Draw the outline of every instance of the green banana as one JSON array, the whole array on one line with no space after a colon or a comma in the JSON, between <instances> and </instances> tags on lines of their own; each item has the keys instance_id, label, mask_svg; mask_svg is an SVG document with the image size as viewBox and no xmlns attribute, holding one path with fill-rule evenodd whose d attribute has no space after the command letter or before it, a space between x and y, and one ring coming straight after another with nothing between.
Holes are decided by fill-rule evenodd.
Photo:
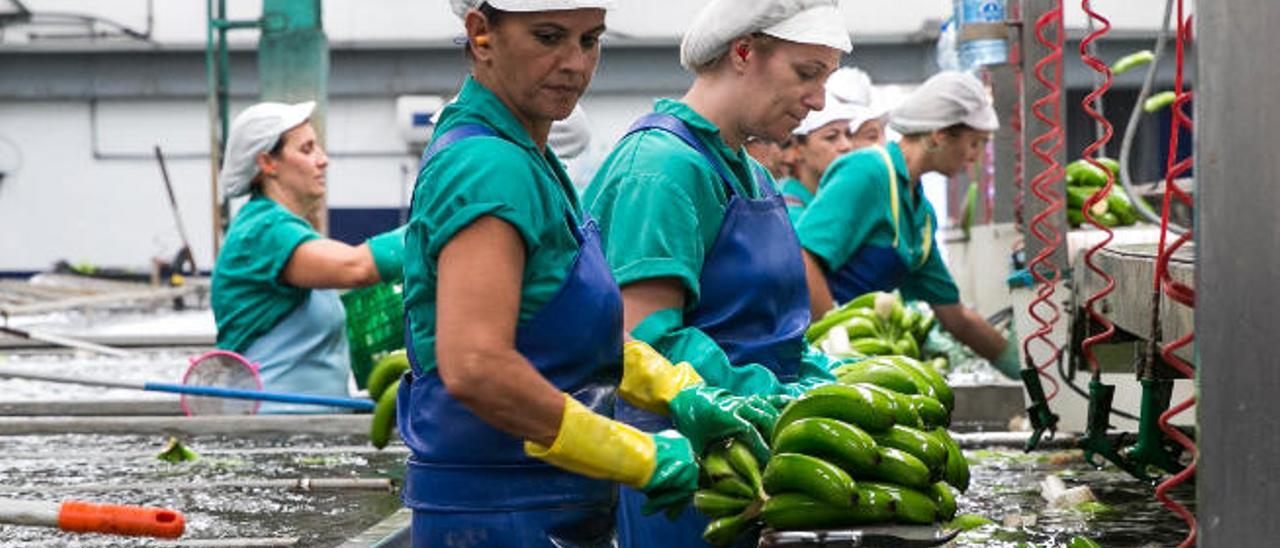
<instances>
[{"instance_id":1,"label":"green banana","mask_svg":"<svg viewBox=\"0 0 1280 548\"><path fill-rule=\"evenodd\" d=\"M960 447L954 440L946 429L937 428L931 433L947 447L948 455L943 471L943 480L963 493L968 489L970 478L969 464Z\"/></svg>"},{"instance_id":2,"label":"green banana","mask_svg":"<svg viewBox=\"0 0 1280 548\"><path fill-rule=\"evenodd\" d=\"M906 357L915 358L920 358L919 346L914 335L909 331L904 331L894 344L895 354Z\"/></svg>"},{"instance_id":3,"label":"green banana","mask_svg":"<svg viewBox=\"0 0 1280 548\"><path fill-rule=\"evenodd\" d=\"M388 354L377 361L373 366L366 381L366 386L370 399L376 402L380 400L385 390L394 382L400 379L404 372L408 370L410 366L406 351L401 349Z\"/></svg>"},{"instance_id":4,"label":"green banana","mask_svg":"<svg viewBox=\"0 0 1280 548\"><path fill-rule=\"evenodd\" d=\"M746 480L747 484L759 498L764 491L760 467L758 462L746 444L735 440L730 440L726 447L726 457L733 470Z\"/></svg>"},{"instance_id":5,"label":"green banana","mask_svg":"<svg viewBox=\"0 0 1280 548\"><path fill-rule=\"evenodd\" d=\"M756 495L748 485L740 478L736 477L725 478L711 484L709 488L713 491L729 496L747 498L754 498Z\"/></svg>"},{"instance_id":6,"label":"green banana","mask_svg":"<svg viewBox=\"0 0 1280 548\"><path fill-rule=\"evenodd\" d=\"M372 445L378 449L384 448L388 443L393 432L396 428L396 402L400 380L396 379L390 386L383 390L381 396L378 400L371 420L369 437Z\"/></svg>"},{"instance_id":7,"label":"green banana","mask_svg":"<svg viewBox=\"0 0 1280 548\"><path fill-rule=\"evenodd\" d=\"M853 340L865 338L877 338L881 336L880 329L875 321L861 317L852 317L843 324L849 339Z\"/></svg>"},{"instance_id":8,"label":"green banana","mask_svg":"<svg viewBox=\"0 0 1280 548\"><path fill-rule=\"evenodd\" d=\"M700 469L707 485L714 485L726 480L736 480L740 482L744 481L733 469L727 460L726 453L723 446L714 446L702 457Z\"/></svg>"},{"instance_id":9,"label":"green banana","mask_svg":"<svg viewBox=\"0 0 1280 548\"><path fill-rule=\"evenodd\" d=\"M933 389L934 393L930 395L944 406L948 412L954 409L954 392L940 372L930 363L926 363L919 360L898 356L890 359L904 369L909 369L915 372L927 382Z\"/></svg>"},{"instance_id":10,"label":"green banana","mask_svg":"<svg viewBox=\"0 0 1280 548\"><path fill-rule=\"evenodd\" d=\"M887 431L873 436L876 442L882 447L893 448L904 452L919 459L928 469L932 478L940 477L944 469L948 454L946 446L939 440L930 434L920 430L899 425L896 425Z\"/></svg>"},{"instance_id":11,"label":"green banana","mask_svg":"<svg viewBox=\"0 0 1280 548\"><path fill-rule=\"evenodd\" d=\"M856 499L856 486L849 474L836 465L816 457L795 453L778 453L771 458L763 473L763 483L766 494L775 495L790 492L804 493L817 499L837 506L852 507Z\"/></svg>"},{"instance_id":12,"label":"green banana","mask_svg":"<svg viewBox=\"0 0 1280 548\"><path fill-rule=\"evenodd\" d=\"M798 453L823 458L849 471L873 467L879 462L880 456L876 450L877 446L871 436L856 426L834 419L818 417L796 420L780 432L773 442L774 451L780 453Z\"/></svg>"},{"instance_id":13,"label":"green banana","mask_svg":"<svg viewBox=\"0 0 1280 548\"><path fill-rule=\"evenodd\" d=\"M919 414L911 405L910 401L906 399L905 395L875 384L867 383L857 383L852 386L861 387L876 393L880 394L892 402L886 409L894 415L894 423L917 428L922 427L923 423Z\"/></svg>"},{"instance_id":14,"label":"green banana","mask_svg":"<svg viewBox=\"0 0 1280 548\"><path fill-rule=\"evenodd\" d=\"M867 479L881 480L919 489L927 488L931 481L931 475L927 466L918 458L908 453L894 448L881 446L877 450L882 458L876 466L861 471Z\"/></svg>"},{"instance_id":15,"label":"green banana","mask_svg":"<svg viewBox=\"0 0 1280 548\"><path fill-rule=\"evenodd\" d=\"M895 484L874 482L866 482L863 486L866 490L883 492L894 500L894 515L898 521L910 524L931 524L939 520L940 511L936 503L927 495L918 490Z\"/></svg>"},{"instance_id":16,"label":"green banana","mask_svg":"<svg viewBox=\"0 0 1280 548\"><path fill-rule=\"evenodd\" d=\"M918 362L913 358L903 355L877 357L867 361L894 368L902 372L915 387L915 392L904 392L898 389L898 392L906 394L921 394L935 399L939 398L936 387L931 380L915 368L911 366L910 362ZM910 337L904 337L904 341Z\"/></svg>"},{"instance_id":17,"label":"green banana","mask_svg":"<svg viewBox=\"0 0 1280 548\"><path fill-rule=\"evenodd\" d=\"M702 535L704 541L713 546L729 546L739 536L751 526L754 517L742 514L715 519L707 526Z\"/></svg>"},{"instance_id":18,"label":"green banana","mask_svg":"<svg viewBox=\"0 0 1280 548\"><path fill-rule=\"evenodd\" d=\"M705 489L694 492L693 503L696 509L703 514L713 519L726 517L743 512L754 502L748 498L741 498L730 496L714 491Z\"/></svg>"},{"instance_id":19,"label":"green banana","mask_svg":"<svg viewBox=\"0 0 1280 548\"><path fill-rule=\"evenodd\" d=\"M910 394L918 393L918 389L911 377L896 366L873 359L870 359L842 366L832 371L837 377L841 384L867 383L877 385L901 393Z\"/></svg>"},{"instance_id":20,"label":"green banana","mask_svg":"<svg viewBox=\"0 0 1280 548\"><path fill-rule=\"evenodd\" d=\"M886 341L879 338L862 338L849 341L852 349L862 354L871 356L882 355L890 355L895 353L896 351L892 343Z\"/></svg>"},{"instance_id":21,"label":"green banana","mask_svg":"<svg viewBox=\"0 0 1280 548\"><path fill-rule=\"evenodd\" d=\"M933 499L937 506L942 520L952 520L955 516L958 508L955 496L951 486L943 481L939 481L931 485L927 494Z\"/></svg>"},{"instance_id":22,"label":"green banana","mask_svg":"<svg viewBox=\"0 0 1280 548\"><path fill-rule=\"evenodd\" d=\"M903 395L902 397L908 400L909 404L918 414L925 428L944 427L949 426L950 422L950 414L944 405L937 400L923 395L916 394L914 395Z\"/></svg>"},{"instance_id":23,"label":"green banana","mask_svg":"<svg viewBox=\"0 0 1280 548\"><path fill-rule=\"evenodd\" d=\"M856 312L873 307L877 292L872 292L860 296L839 307L827 312L824 316L810 325L805 334L806 341L811 343L825 335L828 330L835 326L843 323L849 319L859 315Z\"/></svg>"},{"instance_id":24,"label":"green banana","mask_svg":"<svg viewBox=\"0 0 1280 548\"><path fill-rule=\"evenodd\" d=\"M867 431L882 431L893 425L896 402L890 398L864 387L833 384L815 388L796 399L785 407L774 427L775 436L793 422L801 419L813 417L824 417L836 419L853 424Z\"/></svg>"},{"instance_id":25,"label":"green banana","mask_svg":"<svg viewBox=\"0 0 1280 548\"><path fill-rule=\"evenodd\" d=\"M886 497L882 496L876 499L878 506L863 503L859 488L859 502L851 507L836 506L800 493L783 493L770 498L764 503L761 515L768 526L776 530L807 530L836 528L854 525L881 523L892 519L892 511L885 511L885 506L894 504Z\"/></svg>"}]
</instances>

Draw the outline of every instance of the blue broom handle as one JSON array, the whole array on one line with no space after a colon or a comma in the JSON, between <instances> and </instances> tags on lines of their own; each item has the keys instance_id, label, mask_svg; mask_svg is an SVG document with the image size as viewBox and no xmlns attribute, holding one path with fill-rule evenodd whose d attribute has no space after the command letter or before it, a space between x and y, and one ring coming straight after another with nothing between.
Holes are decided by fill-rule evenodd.
<instances>
[{"instance_id":1,"label":"blue broom handle","mask_svg":"<svg viewBox=\"0 0 1280 548\"><path fill-rule=\"evenodd\" d=\"M352 398L336 397L237 389L207 386L200 386L168 383L148 382L143 385L143 390L169 392L206 396L279 402L286 403L312 404L363 410L374 410L375 404L371 400Z\"/></svg>"}]
</instances>

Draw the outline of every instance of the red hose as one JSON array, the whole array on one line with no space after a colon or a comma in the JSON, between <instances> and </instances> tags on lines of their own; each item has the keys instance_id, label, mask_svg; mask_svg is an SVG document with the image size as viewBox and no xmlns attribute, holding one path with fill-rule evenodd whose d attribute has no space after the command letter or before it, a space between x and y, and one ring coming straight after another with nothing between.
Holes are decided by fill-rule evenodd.
<instances>
[{"instance_id":1,"label":"red hose","mask_svg":"<svg viewBox=\"0 0 1280 548\"><path fill-rule=\"evenodd\" d=\"M1061 278L1061 269L1051 260L1055 252L1062 244L1063 236L1049 220L1065 206L1062 195L1054 189L1054 185L1063 178L1064 171L1054 156L1064 145L1064 134L1058 105L1062 89L1062 63L1064 35L1062 20L1062 4L1060 0L1036 20L1036 39L1050 51L1035 65L1034 76L1046 90L1046 94L1034 102L1031 109L1032 114L1049 128L1031 142L1031 151L1045 167L1032 178L1030 186L1032 193L1048 206L1033 217L1028 227L1030 233L1043 244L1041 250L1028 264L1028 269L1037 284L1036 298L1028 304L1028 315L1040 326L1023 340L1023 354L1031 360L1032 341L1039 341L1050 350L1048 357L1040 363L1034 363L1038 373L1052 385L1045 400L1052 400L1059 391L1058 382L1046 372L1059 357L1061 350L1050 337L1054 326L1060 318L1060 312L1052 297ZM1056 31L1053 40L1046 37L1045 30L1051 27ZM1054 74L1046 76L1046 69L1051 67Z\"/></svg>"},{"instance_id":2,"label":"red hose","mask_svg":"<svg viewBox=\"0 0 1280 548\"><path fill-rule=\"evenodd\" d=\"M1170 210L1174 199L1189 207L1193 205L1192 197L1175 184L1175 179L1192 168L1193 156L1177 161L1179 134L1183 129L1193 131L1192 120L1185 114L1185 107L1192 97L1192 93L1184 89L1184 55L1186 43L1191 40L1191 18L1184 16L1183 0L1178 0L1177 17L1178 24L1176 46L1175 100L1172 105L1171 126L1161 221L1161 232L1156 271L1157 282L1169 299L1185 306L1194 308L1195 289L1172 279L1168 267L1171 258L1194 234L1190 228L1165 249ZM1170 424L1170 419L1196 404L1194 395L1172 407L1160 416L1159 425L1162 431L1192 455L1192 461L1185 469L1162 483L1156 488L1155 495L1158 500L1187 523L1190 531L1179 547L1195 546L1197 537L1197 522L1192 513L1168 496L1169 490L1194 476L1199 455L1194 442ZM1162 346L1161 353L1163 360L1184 376L1194 380L1195 371L1193 366L1175 355L1175 351L1190 344L1194 338L1194 331L1189 332L1172 343Z\"/></svg>"},{"instance_id":3,"label":"red hose","mask_svg":"<svg viewBox=\"0 0 1280 548\"><path fill-rule=\"evenodd\" d=\"M1086 114L1100 125L1104 132L1084 149L1083 156L1087 162L1107 174L1107 181L1103 188L1093 194L1085 201L1082 214L1085 220L1105 233L1104 239L1088 249L1084 255L1084 262L1087 268L1105 280L1104 286L1085 300L1085 308L1092 321L1103 326L1103 331L1084 339L1081 346L1083 355L1088 362L1096 380L1100 375L1100 368L1093 347L1111 338L1115 331L1114 324L1095 309L1095 304L1111 293L1116 285L1114 279L1094 263L1093 257L1114 239L1113 232L1094 218L1091 210L1095 204L1105 201L1115 182L1113 173L1094 158L1113 137L1113 127L1101 113L1092 107L1110 88L1114 79L1109 66L1087 52L1089 44L1107 33L1111 27L1110 22L1092 9L1090 0L1082 0L1082 7L1087 16L1100 23L1101 27L1083 39L1080 45L1080 55L1083 62L1104 77L1103 82L1083 99L1082 106Z\"/></svg>"}]
</instances>

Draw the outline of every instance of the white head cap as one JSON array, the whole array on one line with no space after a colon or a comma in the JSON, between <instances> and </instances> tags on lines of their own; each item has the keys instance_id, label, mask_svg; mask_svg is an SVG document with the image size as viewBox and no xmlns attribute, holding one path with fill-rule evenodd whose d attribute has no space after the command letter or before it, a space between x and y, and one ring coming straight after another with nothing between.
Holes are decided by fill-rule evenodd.
<instances>
[{"instance_id":1,"label":"white head cap","mask_svg":"<svg viewBox=\"0 0 1280 548\"><path fill-rule=\"evenodd\" d=\"M235 118L230 126L223 163L218 179L224 198L232 198L249 193L251 181L259 174L257 159L259 154L266 153L276 146L283 134L307 121L316 106L314 100L297 104L266 102L256 104L244 110Z\"/></svg>"},{"instance_id":2,"label":"white head cap","mask_svg":"<svg viewBox=\"0 0 1280 548\"><path fill-rule=\"evenodd\" d=\"M739 37L758 32L795 43L827 46L848 53L852 47L843 16L838 7L838 0L712 0L700 12L684 36L681 45L681 64L687 69L692 70L715 59L726 51L730 42Z\"/></svg>"},{"instance_id":3,"label":"white head cap","mask_svg":"<svg viewBox=\"0 0 1280 548\"><path fill-rule=\"evenodd\" d=\"M890 113L890 127L901 134L908 135L929 132L958 124L964 124L971 128L982 131L995 131L999 126L998 118L989 93L977 78L967 73L946 70L931 77Z\"/></svg>"},{"instance_id":4,"label":"white head cap","mask_svg":"<svg viewBox=\"0 0 1280 548\"><path fill-rule=\"evenodd\" d=\"M844 120L848 122L851 129L855 131L865 122L883 117L886 113L873 105L871 81L865 72L855 68L843 67L830 74L825 86L826 93L824 109L817 111L812 111L792 133L798 135L806 135L834 121Z\"/></svg>"},{"instance_id":5,"label":"white head cap","mask_svg":"<svg viewBox=\"0 0 1280 548\"><path fill-rule=\"evenodd\" d=\"M607 9L612 4L613 0L450 0L452 11L461 19L470 9L474 9L485 3L498 10L512 12L526 12L557 11L592 8Z\"/></svg>"},{"instance_id":6,"label":"white head cap","mask_svg":"<svg viewBox=\"0 0 1280 548\"><path fill-rule=\"evenodd\" d=\"M551 124L547 144L561 160L570 160L582 154L588 147L591 139L590 126L586 115L580 105L575 105L574 110L566 119L555 121Z\"/></svg>"}]
</instances>

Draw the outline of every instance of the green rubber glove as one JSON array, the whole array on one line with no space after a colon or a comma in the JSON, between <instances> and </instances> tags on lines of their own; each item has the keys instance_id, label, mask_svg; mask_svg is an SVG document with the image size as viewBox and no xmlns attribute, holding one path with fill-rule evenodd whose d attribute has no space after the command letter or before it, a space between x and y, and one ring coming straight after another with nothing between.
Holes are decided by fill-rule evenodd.
<instances>
[{"instance_id":1,"label":"green rubber glove","mask_svg":"<svg viewBox=\"0 0 1280 548\"><path fill-rule=\"evenodd\" d=\"M377 271L382 282L392 283L401 280L403 276L403 264L404 234L408 225L404 225L393 230L376 235L367 240Z\"/></svg>"},{"instance_id":2,"label":"green rubber glove","mask_svg":"<svg viewBox=\"0 0 1280 548\"><path fill-rule=\"evenodd\" d=\"M732 438L745 442L759 461L764 462L768 460L770 453L766 439L771 438L773 429L780 413L764 396L734 396L726 390L702 385L697 385L680 391L670 403L671 417L675 428L688 439L694 450L701 454L714 442Z\"/></svg>"},{"instance_id":3,"label":"green rubber glove","mask_svg":"<svg viewBox=\"0 0 1280 548\"><path fill-rule=\"evenodd\" d=\"M652 435L655 446L654 460L655 464L651 478L640 490L646 494L647 500L641 510L644 515L650 515L663 510L670 519L675 519L690 501L698 486L698 466L689 440L672 430L666 430Z\"/></svg>"},{"instance_id":4,"label":"green rubber glove","mask_svg":"<svg viewBox=\"0 0 1280 548\"><path fill-rule=\"evenodd\" d=\"M1005 348L997 359L991 364L1005 376L1010 379L1016 380L1020 379L1019 373L1022 365L1017 341L1007 341Z\"/></svg>"}]
</instances>

